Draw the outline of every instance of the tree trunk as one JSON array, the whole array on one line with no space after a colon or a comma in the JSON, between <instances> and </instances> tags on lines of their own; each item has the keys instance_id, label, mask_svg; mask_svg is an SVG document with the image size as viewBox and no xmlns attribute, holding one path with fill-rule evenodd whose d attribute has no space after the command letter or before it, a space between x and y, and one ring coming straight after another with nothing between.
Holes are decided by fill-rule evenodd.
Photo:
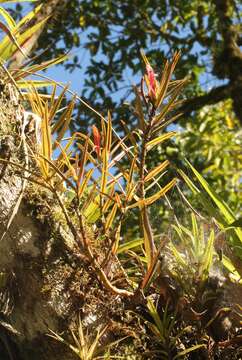
<instances>
[{"instance_id":1,"label":"tree trunk","mask_svg":"<svg viewBox=\"0 0 242 360\"><path fill-rule=\"evenodd\" d=\"M32 184L28 183L20 205L16 210L16 205L21 194L23 183L21 176L24 172L16 166L24 164L20 133L20 129L24 111L19 100L19 95L15 88L9 83L1 82L0 89L0 156L1 160L0 165L0 236L4 233L13 211L17 210L9 228L0 243L0 348L1 360L26 360L30 359L41 360L59 360L63 359L68 360L73 358L69 350L61 344L46 335L51 329L57 332L67 329L74 317L78 305L78 283L75 278L76 270L72 254L63 237L63 232L54 217L60 210L51 195Z\"/></svg>"}]
</instances>

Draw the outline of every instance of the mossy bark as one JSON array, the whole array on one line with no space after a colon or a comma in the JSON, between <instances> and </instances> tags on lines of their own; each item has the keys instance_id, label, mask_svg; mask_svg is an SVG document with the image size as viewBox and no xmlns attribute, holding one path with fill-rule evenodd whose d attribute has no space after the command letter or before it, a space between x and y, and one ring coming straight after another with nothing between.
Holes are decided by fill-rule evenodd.
<instances>
[{"instance_id":1,"label":"mossy bark","mask_svg":"<svg viewBox=\"0 0 242 360\"><path fill-rule=\"evenodd\" d=\"M61 344L45 335L52 329L57 332L67 330L78 309L78 298L74 293L78 283L73 283L76 271L71 253L66 245L57 223L53 219L51 208L58 210L58 205L49 193L35 189L35 185L28 184L22 201L14 218L8 230L0 243L0 349L1 359L50 360L73 359L72 354ZM3 81L0 88L0 158L6 161L0 163L0 237L6 230L7 224L20 195L22 187L21 171L13 165L9 165L8 161L20 165L24 163L21 144L20 132L23 114L23 108L17 91L12 84Z\"/></svg>"}]
</instances>

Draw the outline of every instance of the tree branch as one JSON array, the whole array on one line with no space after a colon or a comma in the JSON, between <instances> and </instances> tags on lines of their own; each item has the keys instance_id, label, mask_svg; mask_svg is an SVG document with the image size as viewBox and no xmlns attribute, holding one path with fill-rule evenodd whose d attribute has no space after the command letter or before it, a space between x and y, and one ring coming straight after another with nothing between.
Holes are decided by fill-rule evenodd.
<instances>
[{"instance_id":1,"label":"tree branch","mask_svg":"<svg viewBox=\"0 0 242 360\"><path fill-rule=\"evenodd\" d=\"M223 85L215 88L203 95L195 97L184 102L182 106L178 109L185 115L189 115L192 111L194 111L198 110L207 105L210 105L218 103L220 101L230 98L233 87L233 86L229 84L227 85Z\"/></svg>"}]
</instances>

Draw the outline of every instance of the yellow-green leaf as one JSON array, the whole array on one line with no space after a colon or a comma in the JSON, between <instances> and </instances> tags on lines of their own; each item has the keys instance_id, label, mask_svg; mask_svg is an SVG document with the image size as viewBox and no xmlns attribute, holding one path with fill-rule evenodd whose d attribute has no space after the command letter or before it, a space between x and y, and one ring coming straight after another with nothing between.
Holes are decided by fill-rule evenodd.
<instances>
[{"instance_id":1,"label":"yellow-green leaf","mask_svg":"<svg viewBox=\"0 0 242 360\"><path fill-rule=\"evenodd\" d=\"M37 23L30 28L27 29L24 33L17 35L16 36L16 40L20 47L36 33L40 28L44 26L44 25L48 19L49 18L45 18L45 19ZM5 42L5 38L0 44L0 48L1 54L2 59L7 60L15 53L15 51L19 50L17 46L9 39Z\"/></svg>"},{"instance_id":2,"label":"yellow-green leaf","mask_svg":"<svg viewBox=\"0 0 242 360\"><path fill-rule=\"evenodd\" d=\"M180 93L182 88L184 87L186 80L182 80L180 84L174 92L171 97L168 103L165 105L164 106L161 111L155 118L154 122L152 123L155 125L159 125L160 122L163 121L167 113L173 108L174 108L176 98L177 98ZM178 105L179 103L175 104Z\"/></svg>"},{"instance_id":3,"label":"yellow-green leaf","mask_svg":"<svg viewBox=\"0 0 242 360\"><path fill-rule=\"evenodd\" d=\"M160 82L160 86L158 92L156 103L156 107L158 108L161 104L165 97L168 87L171 76L173 72L180 57L180 52L176 52L174 55L172 62L171 61L170 65L168 61L166 62L162 77Z\"/></svg>"},{"instance_id":4,"label":"yellow-green leaf","mask_svg":"<svg viewBox=\"0 0 242 360\"><path fill-rule=\"evenodd\" d=\"M88 170L79 188L78 194L80 198L81 198L85 191L88 185L88 181L89 182L94 170L95 169L92 169Z\"/></svg>"},{"instance_id":5,"label":"yellow-green leaf","mask_svg":"<svg viewBox=\"0 0 242 360\"><path fill-rule=\"evenodd\" d=\"M165 186L155 194L145 199L140 200L133 204L128 206L128 209L134 208L138 206L142 206L141 207L150 205L154 202L158 200L163 196L165 195L167 191L168 191L176 184L177 180L176 178L171 181Z\"/></svg>"},{"instance_id":6,"label":"yellow-green leaf","mask_svg":"<svg viewBox=\"0 0 242 360\"><path fill-rule=\"evenodd\" d=\"M147 174L144 180L147 181L148 181L152 179L162 171L169 165L169 161L167 160L164 161L164 162L156 167Z\"/></svg>"},{"instance_id":7,"label":"yellow-green leaf","mask_svg":"<svg viewBox=\"0 0 242 360\"><path fill-rule=\"evenodd\" d=\"M112 208L111 212L109 214L105 223L105 231L108 231L110 227L111 227L117 211L118 207L119 206L115 203Z\"/></svg>"},{"instance_id":8,"label":"yellow-green leaf","mask_svg":"<svg viewBox=\"0 0 242 360\"><path fill-rule=\"evenodd\" d=\"M184 358L185 355L191 352L203 347L205 348L207 346L204 344L199 344L197 345L191 346L191 347L180 352L172 359L175 360L180 358L180 357Z\"/></svg>"},{"instance_id":9,"label":"yellow-green leaf","mask_svg":"<svg viewBox=\"0 0 242 360\"><path fill-rule=\"evenodd\" d=\"M129 250L137 247L142 245L143 243L143 239L137 239L130 241L120 245L118 248L117 253L119 254L125 252Z\"/></svg>"},{"instance_id":10,"label":"yellow-green leaf","mask_svg":"<svg viewBox=\"0 0 242 360\"><path fill-rule=\"evenodd\" d=\"M208 278L210 268L212 264L212 260L214 252L214 246L213 248L214 240L214 230L212 230L208 239L203 257L202 263L201 266L201 271L202 279L205 280Z\"/></svg>"},{"instance_id":11,"label":"yellow-green leaf","mask_svg":"<svg viewBox=\"0 0 242 360\"><path fill-rule=\"evenodd\" d=\"M8 25L10 30L13 30L16 26L16 24L14 20L9 13L10 12L7 12L4 8L0 7L0 15L2 15L5 20L6 21Z\"/></svg>"},{"instance_id":12,"label":"yellow-green leaf","mask_svg":"<svg viewBox=\"0 0 242 360\"><path fill-rule=\"evenodd\" d=\"M150 141L146 144L147 150L149 151L152 147L157 145L160 144L166 140L167 140L171 138L176 135L176 132L172 132L174 131L170 132L169 132L158 137Z\"/></svg>"},{"instance_id":13,"label":"yellow-green leaf","mask_svg":"<svg viewBox=\"0 0 242 360\"><path fill-rule=\"evenodd\" d=\"M53 81L49 81L35 80L31 80L27 79L29 80L19 80L18 79L17 84L20 89L26 89L30 88L30 89L34 87L36 88L40 88L44 87L53 86L55 82Z\"/></svg>"},{"instance_id":14,"label":"yellow-green leaf","mask_svg":"<svg viewBox=\"0 0 242 360\"><path fill-rule=\"evenodd\" d=\"M67 131L68 130L72 115L73 110L75 105L75 97L69 104L67 108L63 113L60 118L57 124L60 126L60 130L59 130L55 144L53 146L54 150L56 147L56 143L61 141Z\"/></svg>"}]
</instances>

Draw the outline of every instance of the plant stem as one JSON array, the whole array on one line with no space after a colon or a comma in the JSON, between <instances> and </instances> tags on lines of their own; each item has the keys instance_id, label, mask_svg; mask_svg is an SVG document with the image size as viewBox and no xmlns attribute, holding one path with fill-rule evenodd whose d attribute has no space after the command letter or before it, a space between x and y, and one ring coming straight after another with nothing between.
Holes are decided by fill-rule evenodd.
<instances>
[{"instance_id":1,"label":"plant stem","mask_svg":"<svg viewBox=\"0 0 242 360\"><path fill-rule=\"evenodd\" d=\"M150 136L152 120L154 116L155 112L155 107L154 109L153 105L149 115L149 122L144 132L144 135L142 140L140 158L140 170L139 174L140 180L140 200L145 200L145 166L146 162L147 150L146 145L149 140ZM155 246L153 234L150 223L147 206L144 203L141 210L141 217L143 229L144 237L145 241L144 240L145 248L150 264L154 258L155 252ZM146 239L147 237L148 243L146 243Z\"/></svg>"}]
</instances>

